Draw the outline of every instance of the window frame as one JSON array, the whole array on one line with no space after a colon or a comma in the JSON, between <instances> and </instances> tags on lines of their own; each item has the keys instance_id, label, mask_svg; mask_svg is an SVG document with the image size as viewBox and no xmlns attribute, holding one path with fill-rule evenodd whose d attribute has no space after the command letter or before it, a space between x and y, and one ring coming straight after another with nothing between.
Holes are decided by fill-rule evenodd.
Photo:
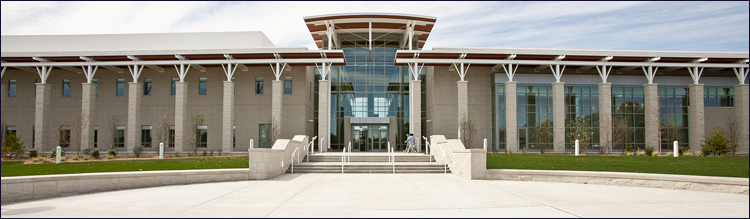
<instances>
[{"instance_id":1,"label":"window frame","mask_svg":"<svg viewBox=\"0 0 750 219\"><path fill-rule=\"evenodd\" d=\"M199 78L199 95L207 95L207 78Z\"/></svg>"},{"instance_id":2,"label":"window frame","mask_svg":"<svg viewBox=\"0 0 750 219\"><path fill-rule=\"evenodd\" d=\"M284 77L283 86L284 92L283 94L291 94L293 93L292 88L293 90L293 84L292 77L288 76L290 77ZM287 87L287 83L288 81L289 85ZM288 89L288 93L287 92Z\"/></svg>"},{"instance_id":3,"label":"window frame","mask_svg":"<svg viewBox=\"0 0 750 219\"><path fill-rule=\"evenodd\" d=\"M143 95L146 96L151 96L152 88L152 79L150 78L144 78L143 91Z\"/></svg>"},{"instance_id":4,"label":"window frame","mask_svg":"<svg viewBox=\"0 0 750 219\"><path fill-rule=\"evenodd\" d=\"M116 79L116 96L124 96L125 92L125 79Z\"/></svg>"},{"instance_id":5,"label":"window frame","mask_svg":"<svg viewBox=\"0 0 750 219\"><path fill-rule=\"evenodd\" d=\"M16 97L17 95L17 80L9 80L8 91L8 97Z\"/></svg>"},{"instance_id":6,"label":"window frame","mask_svg":"<svg viewBox=\"0 0 750 219\"><path fill-rule=\"evenodd\" d=\"M151 136L152 126L148 125L142 125L141 128L141 146L144 147L148 147L148 148L152 147L152 140L153 140Z\"/></svg>"},{"instance_id":7,"label":"window frame","mask_svg":"<svg viewBox=\"0 0 750 219\"><path fill-rule=\"evenodd\" d=\"M264 77L256 77L255 80L255 94L257 95L261 95L263 94L264 84Z\"/></svg>"},{"instance_id":8,"label":"window frame","mask_svg":"<svg viewBox=\"0 0 750 219\"><path fill-rule=\"evenodd\" d=\"M63 79L62 86L62 96L70 96L71 90L71 81L68 79Z\"/></svg>"}]
</instances>

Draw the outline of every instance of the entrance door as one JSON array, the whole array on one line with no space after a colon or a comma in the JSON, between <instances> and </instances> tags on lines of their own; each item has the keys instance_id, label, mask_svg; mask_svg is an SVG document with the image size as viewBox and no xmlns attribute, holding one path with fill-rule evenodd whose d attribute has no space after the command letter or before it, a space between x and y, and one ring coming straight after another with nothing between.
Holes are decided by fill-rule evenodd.
<instances>
[{"instance_id":1,"label":"entrance door","mask_svg":"<svg viewBox=\"0 0 750 219\"><path fill-rule=\"evenodd\" d=\"M353 150L364 151L387 151L388 133L388 125L352 125Z\"/></svg>"}]
</instances>

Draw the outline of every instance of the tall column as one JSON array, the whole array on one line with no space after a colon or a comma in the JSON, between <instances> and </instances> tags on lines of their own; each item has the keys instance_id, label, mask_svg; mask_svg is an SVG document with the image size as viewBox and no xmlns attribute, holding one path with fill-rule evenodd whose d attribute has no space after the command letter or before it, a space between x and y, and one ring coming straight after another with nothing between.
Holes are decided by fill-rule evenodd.
<instances>
[{"instance_id":1,"label":"tall column","mask_svg":"<svg viewBox=\"0 0 750 219\"><path fill-rule=\"evenodd\" d=\"M329 138L328 128L330 121L330 115L328 105L329 100L330 96L330 86L328 80L319 80L319 105L318 114L318 138L320 150L327 153Z\"/></svg>"},{"instance_id":2,"label":"tall column","mask_svg":"<svg viewBox=\"0 0 750 219\"><path fill-rule=\"evenodd\" d=\"M94 141L94 132L92 118L93 120L93 110L95 106L95 99L96 85L92 83L82 83L82 110L81 114L82 118L81 139L81 149L88 149L93 147Z\"/></svg>"},{"instance_id":3,"label":"tall column","mask_svg":"<svg viewBox=\"0 0 750 219\"><path fill-rule=\"evenodd\" d=\"M48 113L49 109L51 86L50 84L40 83L36 83L36 90L35 113L35 130L34 128L35 145L34 147L39 150L46 151L51 150L58 145L53 145L46 141L45 136L44 130L48 130L50 128L45 126L49 123L45 123L45 119ZM50 132L53 134L55 132Z\"/></svg>"},{"instance_id":4,"label":"tall column","mask_svg":"<svg viewBox=\"0 0 750 219\"><path fill-rule=\"evenodd\" d=\"M234 112L234 88L235 82L231 81L224 81L223 102L223 109L222 111L223 115L222 124L222 153L226 154L232 152L233 138Z\"/></svg>"},{"instance_id":5,"label":"tall column","mask_svg":"<svg viewBox=\"0 0 750 219\"><path fill-rule=\"evenodd\" d=\"M126 133L126 147L128 152L132 152L135 147L141 147L140 136L140 114L141 98L142 94L139 92L142 88L142 84L135 82L129 82L128 93L128 111Z\"/></svg>"},{"instance_id":6,"label":"tall column","mask_svg":"<svg viewBox=\"0 0 750 219\"><path fill-rule=\"evenodd\" d=\"M658 129L660 122L660 117L658 91L658 84L654 83L644 85L644 90L645 132L645 141L646 147L650 147L657 151L660 147L659 136L660 130Z\"/></svg>"},{"instance_id":7,"label":"tall column","mask_svg":"<svg viewBox=\"0 0 750 219\"><path fill-rule=\"evenodd\" d=\"M417 143L417 149L419 153L421 151L421 147L419 147L421 140L421 80L411 80L410 83L410 89L409 87L411 93L410 98L412 101L410 104L410 124L411 128L410 132L414 134L415 145Z\"/></svg>"},{"instance_id":8,"label":"tall column","mask_svg":"<svg viewBox=\"0 0 750 219\"><path fill-rule=\"evenodd\" d=\"M459 81L457 82L458 92L457 106L458 112L458 138L461 139L462 135L461 131L460 133L460 128L461 122L465 117L469 116L468 105L468 81ZM472 146L470 145L465 145L466 148L472 148Z\"/></svg>"},{"instance_id":9,"label":"tall column","mask_svg":"<svg viewBox=\"0 0 750 219\"><path fill-rule=\"evenodd\" d=\"M611 83L598 83L599 103L599 113L600 147L607 146L611 151L613 144L613 127L612 114L611 91Z\"/></svg>"},{"instance_id":10,"label":"tall column","mask_svg":"<svg viewBox=\"0 0 750 219\"><path fill-rule=\"evenodd\" d=\"M553 139L553 148L555 153L565 153L565 121L564 88L564 82L557 82L552 84L553 94L553 130L554 134Z\"/></svg>"},{"instance_id":11,"label":"tall column","mask_svg":"<svg viewBox=\"0 0 750 219\"><path fill-rule=\"evenodd\" d=\"M272 80L272 99L271 104L272 104L271 108L273 121L272 122L276 123L276 127L277 127L280 133L282 130L281 123L282 125L282 97L283 85L283 81L277 80Z\"/></svg>"},{"instance_id":12,"label":"tall column","mask_svg":"<svg viewBox=\"0 0 750 219\"><path fill-rule=\"evenodd\" d=\"M700 151L702 147L701 146L705 137L704 98L704 84L693 84L689 86L689 107L688 111L689 117L689 146L692 151Z\"/></svg>"},{"instance_id":13,"label":"tall column","mask_svg":"<svg viewBox=\"0 0 750 219\"><path fill-rule=\"evenodd\" d=\"M175 92L175 147L174 151L177 153L182 152L189 148L186 141L187 131L190 130L187 126L188 126L188 118L186 108L187 108L188 84L187 82L175 82L176 87Z\"/></svg>"},{"instance_id":14,"label":"tall column","mask_svg":"<svg viewBox=\"0 0 750 219\"><path fill-rule=\"evenodd\" d=\"M748 154L748 145L750 141L750 128L749 124L750 120L750 108L749 104L750 98L750 92L748 84L739 84L734 86L735 90L735 117L737 120L740 135L738 139L739 146L738 148L738 152Z\"/></svg>"},{"instance_id":15,"label":"tall column","mask_svg":"<svg viewBox=\"0 0 750 219\"><path fill-rule=\"evenodd\" d=\"M505 117L506 125L506 149L510 152L518 152L519 148L518 136L517 119L517 81L509 81L505 83Z\"/></svg>"}]
</instances>

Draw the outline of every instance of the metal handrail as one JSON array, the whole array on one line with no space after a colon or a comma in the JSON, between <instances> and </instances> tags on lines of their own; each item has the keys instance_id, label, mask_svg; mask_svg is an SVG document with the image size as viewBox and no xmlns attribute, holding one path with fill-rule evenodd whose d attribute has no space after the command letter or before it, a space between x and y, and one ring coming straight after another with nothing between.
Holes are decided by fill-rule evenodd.
<instances>
[{"instance_id":1,"label":"metal handrail","mask_svg":"<svg viewBox=\"0 0 750 219\"><path fill-rule=\"evenodd\" d=\"M431 151L432 146L429 141L428 141L426 137L423 136L423 138L425 141L426 145L426 149L427 155L430 155L431 157L430 153L430 149ZM430 162L432 162L432 158L430 158Z\"/></svg>"},{"instance_id":2,"label":"metal handrail","mask_svg":"<svg viewBox=\"0 0 750 219\"><path fill-rule=\"evenodd\" d=\"M389 162L391 162L393 167L393 174L395 174L395 154L394 150L396 150L392 147L391 146L389 141L388 144L388 152Z\"/></svg>"},{"instance_id":3,"label":"metal handrail","mask_svg":"<svg viewBox=\"0 0 750 219\"><path fill-rule=\"evenodd\" d=\"M342 175L344 172L344 165L346 150L348 148L344 147L342 154Z\"/></svg>"},{"instance_id":4,"label":"metal handrail","mask_svg":"<svg viewBox=\"0 0 750 219\"><path fill-rule=\"evenodd\" d=\"M293 175L294 173L294 159L296 153L297 156L297 161L299 165L299 154L297 152L299 151L299 147L297 147L291 155L291 171Z\"/></svg>"},{"instance_id":5,"label":"metal handrail","mask_svg":"<svg viewBox=\"0 0 750 219\"><path fill-rule=\"evenodd\" d=\"M325 141L325 137L322 137L320 142L319 143L319 147L320 153L323 153L323 142Z\"/></svg>"},{"instance_id":6,"label":"metal handrail","mask_svg":"<svg viewBox=\"0 0 750 219\"><path fill-rule=\"evenodd\" d=\"M446 154L442 148L440 148L441 152L442 152L442 156L443 160L445 163L444 174L447 174L447 165L448 163L446 159ZM448 159L450 159L449 156ZM455 163L454 166L455 168Z\"/></svg>"},{"instance_id":7,"label":"metal handrail","mask_svg":"<svg viewBox=\"0 0 750 219\"><path fill-rule=\"evenodd\" d=\"M347 162L350 162L350 159L352 151L351 141L350 140L348 147Z\"/></svg>"},{"instance_id":8,"label":"metal handrail","mask_svg":"<svg viewBox=\"0 0 750 219\"><path fill-rule=\"evenodd\" d=\"M314 154L313 146L316 138L318 137L316 136L315 135L306 147L306 151L308 152L308 155ZM308 158L306 158L306 162L309 162L309 156L305 156Z\"/></svg>"}]
</instances>

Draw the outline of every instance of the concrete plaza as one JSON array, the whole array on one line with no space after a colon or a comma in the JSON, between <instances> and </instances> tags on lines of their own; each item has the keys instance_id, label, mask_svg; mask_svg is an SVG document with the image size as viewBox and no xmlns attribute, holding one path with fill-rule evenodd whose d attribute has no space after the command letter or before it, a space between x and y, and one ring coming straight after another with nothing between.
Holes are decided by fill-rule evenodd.
<instances>
[{"instance_id":1,"label":"concrete plaza","mask_svg":"<svg viewBox=\"0 0 750 219\"><path fill-rule=\"evenodd\" d=\"M749 218L750 214L748 195L744 195L650 188L558 183L515 181L469 180L454 175L436 174L287 174L268 180L213 183L157 187L125 190L51 198L29 201L3 204L1 216L5 218L14 217L335 217L343 218L356 217L689 217L713 218L734 217Z\"/></svg>"}]
</instances>

